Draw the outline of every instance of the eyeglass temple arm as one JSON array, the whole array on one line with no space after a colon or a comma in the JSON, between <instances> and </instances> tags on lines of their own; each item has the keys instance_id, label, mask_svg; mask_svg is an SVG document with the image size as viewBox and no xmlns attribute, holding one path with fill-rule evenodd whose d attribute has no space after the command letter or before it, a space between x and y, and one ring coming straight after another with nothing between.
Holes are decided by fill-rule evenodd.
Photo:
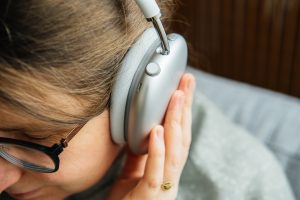
<instances>
[{"instance_id":1,"label":"eyeglass temple arm","mask_svg":"<svg viewBox=\"0 0 300 200\"><path fill-rule=\"evenodd\" d=\"M85 124L81 124L83 125L80 125L76 127L71 131L69 132L65 138L61 139L61 143L64 148L65 148L67 147L69 142L81 129Z\"/></svg>"}]
</instances>

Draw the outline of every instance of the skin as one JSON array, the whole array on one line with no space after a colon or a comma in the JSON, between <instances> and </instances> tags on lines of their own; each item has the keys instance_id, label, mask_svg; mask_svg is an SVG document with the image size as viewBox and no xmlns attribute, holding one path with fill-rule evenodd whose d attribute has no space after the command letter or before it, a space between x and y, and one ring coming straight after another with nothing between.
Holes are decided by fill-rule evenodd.
<instances>
[{"instance_id":1,"label":"skin","mask_svg":"<svg viewBox=\"0 0 300 200\"><path fill-rule=\"evenodd\" d=\"M60 199L74 193L82 191L98 182L108 169L117 155L121 148L121 147L114 144L112 142L109 135L109 119L108 112L107 110L99 116L89 121L75 137L70 141L69 145L60 156L61 163L58 172L50 174L37 173L22 169L13 165L2 159L0 159L0 191L4 190L10 194L26 193L38 189L35 194L27 197L12 195L18 199Z\"/></svg>"},{"instance_id":2,"label":"skin","mask_svg":"<svg viewBox=\"0 0 300 200\"><path fill-rule=\"evenodd\" d=\"M107 199L129 199L133 200L144 199L175 199L177 195L179 181L182 171L187 159L191 138L191 107L195 82L192 75L187 74L183 76L178 89L172 97L165 118L163 126L157 126L153 128L150 134L149 147L149 151L148 155L140 156L136 156L128 152L126 164L119 179L114 185ZM109 125L109 113L107 109L105 112L89 121L70 142L69 145L60 156L61 163L60 168L56 173L49 174L45 174L28 171L15 166L0 158L0 191L5 191L18 199L28 199L32 200L39 199L62 199L70 195L87 189L99 181L111 166L118 154L124 147L116 145L111 141ZM28 123L37 124L39 123L27 118L25 119L11 113L6 115L1 121L4 125L12 122L21 124ZM171 181L173 185L172 189L168 191L161 191L160 184L164 181ZM12 133L0 132L0 137L14 137ZM50 142L40 141L39 143L45 144Z\"/></svg>"}]
</instances>

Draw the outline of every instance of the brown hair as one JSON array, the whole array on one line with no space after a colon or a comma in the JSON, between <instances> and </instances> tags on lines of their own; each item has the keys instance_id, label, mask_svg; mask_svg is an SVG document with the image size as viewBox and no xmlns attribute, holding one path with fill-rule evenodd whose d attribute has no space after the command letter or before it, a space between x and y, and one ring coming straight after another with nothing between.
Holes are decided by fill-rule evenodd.
<instances>
[{"instance_id":1,"label":"brown hair","mask_svg":"<svg viewBox=\"0 0 300 200\"><path fill-rule=\"evenodd\" d=\"M5 0L0 2L0 110L9 108L18 112L22 112L46 122L74 124L82 123L103 112L108 107L112 84L114 80L122 59L134 41L149 25L144 18L133 0L37 0L19 1ZM57 98L66 100L76 99L81 112L71 113L62 107L57 106ZM172 0L162 0L158 2L162 10L163 16L168 17L174 8Z\"/></svg>"}]
</instances>

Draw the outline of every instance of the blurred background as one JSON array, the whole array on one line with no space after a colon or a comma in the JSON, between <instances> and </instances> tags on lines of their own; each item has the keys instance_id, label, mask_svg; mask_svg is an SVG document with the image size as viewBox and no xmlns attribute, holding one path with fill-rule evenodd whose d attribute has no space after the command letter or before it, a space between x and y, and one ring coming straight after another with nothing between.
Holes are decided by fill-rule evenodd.
<instances>
[{"instance_id":1,"label":"blurred background","mask_svg":"<svg viewBox=\"0 0 300 200\"><path fill-rule=\"evenodd\" d=\"M179 4L175 15L172 19L171 27L172 31L180 33L185 36L189 44L189 65L199 69L189 68L190 72L196 76L197 84L197 92L205 94L231 121L247 130L273 152L286 174L296 198L300 200L300 140L299 136L300 122L300 0L178 0Z\"/></svg>"},{"instance_id":2,"label":"blurred background","mask_svg":"<svg viewBox=\"0 0 300 200\"><path fill-rule=\"evenodd\" d=\"M178 7L173 23L173 29L182 34L187 38L190 44L190 53L189 64L205 71L218 75L259 86L291 95L300 98L300 0L182 0Z\"/></svg>"}]
</instances>

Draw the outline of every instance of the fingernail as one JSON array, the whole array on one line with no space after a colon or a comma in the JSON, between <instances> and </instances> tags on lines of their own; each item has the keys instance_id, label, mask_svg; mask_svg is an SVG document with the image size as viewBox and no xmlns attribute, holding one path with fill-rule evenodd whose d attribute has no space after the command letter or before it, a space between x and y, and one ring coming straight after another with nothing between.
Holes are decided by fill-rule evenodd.
<instances>
[{"instance_id":1,"label":"fingernail","mask_svg":"<svg viewBox=\"0 0 300 200\"><path fill-rule=\"evenodd\" d=\"M184 97L183 99L184 95L185 94L181 93L179 94L178 92L177 101L177 105L179 108L183 106L184 101Z\"/></svg>"},{"instance_id":2,"label":"fingernail","mask_svg":"<svg viewBox=\"0 0 300 200\"><path fill-rule=\"evenodd\" d=\"M158 140L162 141L163 139L163 128L161 126L157 126L159 127L156 127L156 135Z\"/></svg>"},{"instance_id":3,"label":"fingernail","mask_svg":"<svg viewBox=\"0 0 300 200\"><path fill-rule=\"evenodd\" d=\"M191 91L193 91L195 87L195 82L194 78L191 78L188 83L188 89Z\"/></svg>"}]
</instances>

